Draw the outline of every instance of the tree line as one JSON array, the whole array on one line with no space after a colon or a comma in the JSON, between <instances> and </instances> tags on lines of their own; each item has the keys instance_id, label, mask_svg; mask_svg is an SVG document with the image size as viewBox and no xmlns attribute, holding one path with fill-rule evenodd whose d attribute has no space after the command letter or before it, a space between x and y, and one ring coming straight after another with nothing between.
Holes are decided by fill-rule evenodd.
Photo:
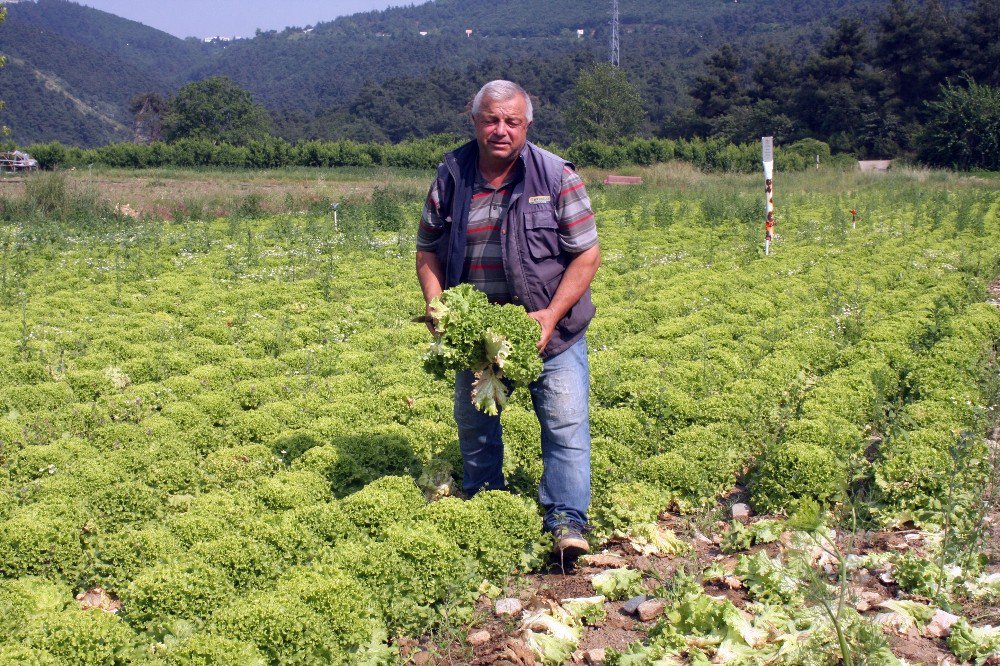
<instances>
[{"instance_id":1,"label":"tree line","mask_svg":"<svg viewBox=\"0 0 1000 666\"><path fill-rule=\"evenodd\" d=\"M441 162L444 153L457 147L469 139L455 135L436 135L423 139L392 143L361 143L349 140L327 141L312 140L293 143L274 137L248 140L238 144L220 142L207 138L184 138L169 142L159 141L146 144L124 142L86 149L53 142L29 146L28 150L44 169L85 167L96 164L112 167L136 169L165 167L254 169L296 167L393 167L431 170ZM733 144L723 139L680 139L635 137L613 143L592 139L576 142L567 147L545 146L559 151L579 167L617 168L628 165L649 165L677 160L688 162L702 171L751 173L760 169L760 143ZM787 146L775 147L776 167L783 171L799 171L814 165L817 157L825 164L850 165L854 161L847 156L831 156L829 147L821 142L806 139Z\"/></svg>"},{"instance_id":2,"label":"tree line","mask_svg":"<svg viewBox=\"0 0 1000 666\"><path fill-rule=\"evenodd\" d=\"M672 132L734 139L767 132L781 142L809 136L828 142L832 149L878 159L914 153L923 161L944 166L1000 168L998 153L1000 62L1000 5L993 0L978 0L963 11L948 11L939 0L916 3L911 0L892 0L873 26L852 19L841 20L833 32L806 58L796 58L784 47L767 48L755 57L748 57L725 45L708 56L705 68L688 91L695 102L690 111L675 118Z\"/></svg>"}]
</instances>

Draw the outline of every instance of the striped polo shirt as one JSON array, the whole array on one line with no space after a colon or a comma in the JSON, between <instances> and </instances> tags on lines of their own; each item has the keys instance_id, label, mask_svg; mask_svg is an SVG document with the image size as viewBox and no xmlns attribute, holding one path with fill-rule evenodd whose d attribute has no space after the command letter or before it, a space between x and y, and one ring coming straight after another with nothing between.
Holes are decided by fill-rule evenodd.
<instances>
[{"instance_id":1,"label":"striped polo shirt","mask_svg":"<svg viewBox=\"0 0 1000 666\"><path fill-rule=\"evenodd\" d=\"M503 267L500 229L502 217L507 214L513 189L519 180L523 178L523 167L519 166L515 176L497 188L492 188L479 174L473 191L468 220L466 253L461 281L469 283L485 293L492 303L508 303L512 298ZM556 203L560 249L571 254L578 254L596 245L598 241L595 219L583 181L575 171L566 168L563 174L559 197ZM433 252L445 229L436 183L432 185L423 210L417 237L417 250Z\"/></svg>"}]
</instances>

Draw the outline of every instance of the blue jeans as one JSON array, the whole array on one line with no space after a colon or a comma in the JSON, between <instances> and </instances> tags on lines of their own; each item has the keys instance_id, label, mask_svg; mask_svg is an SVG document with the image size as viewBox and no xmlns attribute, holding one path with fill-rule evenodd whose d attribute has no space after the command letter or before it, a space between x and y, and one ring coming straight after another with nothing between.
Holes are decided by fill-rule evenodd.
<instances>
[{"instance_id":1,"label":"blue jeans","mask_svg":"<svg viewBox=\"0 0 1000 666\"><path fill-rule=\"evenodd\" d=\"M585 337L578 342L558 355L545 361L541 376L529 386L534 409L541 426L541 442L543 473L539 486L539 500L544 512L544 528L550 531L570 521L586 526L590 494L589 370ZM503 474L503 447L500 417L483 414L471 402L470 394L473 375L468 371L457 372L454 408L464 466L463 490L470 495L484 489L507 489Z\"/></svg>"}]
</instances>

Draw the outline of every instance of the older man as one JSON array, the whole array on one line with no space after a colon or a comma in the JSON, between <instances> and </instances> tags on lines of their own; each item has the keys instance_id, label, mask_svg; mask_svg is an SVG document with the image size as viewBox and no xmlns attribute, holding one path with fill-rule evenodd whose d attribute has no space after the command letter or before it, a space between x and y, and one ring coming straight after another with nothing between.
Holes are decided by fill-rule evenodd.
<instances>
[{"instance_id":1,"label":"older man","mask_svg":"<svg viewBox=\"0 0 1000 666\"><path fill-rule=\"evenodd\" d=\"M600 262L596 225L583 182L569 162L526 141L533 114L531 99L518 84L500 80L487 83L474 98L470 112L476 139L446 155L428 194L417 238L417 273L427 303L446 289L466 281L486 293L491 302L521 304L542 327L538 347L545 363L541 377L529 387L535 412L540 421L543 473L539 488L545 528L554 534L557 553L570 559L588 550L585 532L590 495L589 375L585 331L595 311L588 290ZM500 418L479 412L469 399L473 374L459 371L456 378L454 411L464 463L464 490L471 495L483 489L505 489Z\"/></svg>"}]
</instances>

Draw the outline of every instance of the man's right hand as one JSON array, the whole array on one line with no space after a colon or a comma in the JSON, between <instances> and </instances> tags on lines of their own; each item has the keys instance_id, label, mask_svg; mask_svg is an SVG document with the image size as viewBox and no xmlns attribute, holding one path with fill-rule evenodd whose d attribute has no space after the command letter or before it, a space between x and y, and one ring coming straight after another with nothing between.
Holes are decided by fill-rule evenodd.
<instances>
[{"instance_id":1,"label":"man's right hand","mask_svg":"<svg viewBox=\"0 0 1000 666\"><path fill-rule=\"evenodd\" d=\"M425 323L429 331L434 335L436 335L434 320L433 316L431 314L431 307L429 301L425 307Z\"/></svg>"}]
</instances>

